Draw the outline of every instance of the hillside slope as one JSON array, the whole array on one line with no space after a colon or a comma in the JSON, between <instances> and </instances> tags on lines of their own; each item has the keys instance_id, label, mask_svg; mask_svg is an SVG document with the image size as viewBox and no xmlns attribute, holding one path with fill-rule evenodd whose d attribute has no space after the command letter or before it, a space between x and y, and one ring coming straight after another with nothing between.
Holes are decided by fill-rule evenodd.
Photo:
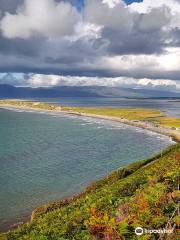
<instances>
[{"instance_id":1,"label":"hillside slope","mask_svg":"<svg viewBox=\"0 0 180 240\"><path fill-rule=\"evenodd\" d=\"M134 232L136 227L142 227L148 229L161 229L165 228L169 230L174 226L178 225L177 207L178 205L178 184L180 155L180 144L176 144L168 148L162 153L155 156L149 159L140 161L118 170L107 177L92 184L81 194L70 199L59 201L42 206L34 211L32 217L32 221L20 227L16 231L11 231L1 236L0 239L23 240L71 240L106 239L110 240L119 239L127 239L131 240L136 239L158 239L160 234L145 234L137 237ZM161 234L161 239L177 239L177 228L171 235Z\"/></svg>"}]
</instances>

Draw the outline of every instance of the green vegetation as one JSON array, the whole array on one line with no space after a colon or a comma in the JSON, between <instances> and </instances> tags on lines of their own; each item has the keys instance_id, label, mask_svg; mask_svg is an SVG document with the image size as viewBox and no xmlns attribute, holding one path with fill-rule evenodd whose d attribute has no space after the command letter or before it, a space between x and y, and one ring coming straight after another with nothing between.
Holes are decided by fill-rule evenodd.
<instances>
[{"instance_id":1,"label":"green vegetation","mask_svg":"<svg viewBox=\"0 0 180 240\"><path fill-rule=\"evenodd\" d=\"M133 240L138 239L142 240L155 239L176 239L174 233L168 236L164 235L160 236L155 234L151 235L145 234L138 237L133 233L137 225L147 229L171 228L174 224L178 225L180 219L177 215L178 195L178 187L180 152L180 144L176 144L165 151L163 153L149 159L140 161L118 170L107 177L92 184L82 193L69 199L53 202L40 207L33 212L32 221L23 225L16 230L0 235L0 239L5 240L79 240L102 239L107 240L122 239ZM0 105L11 106L22 108L29 108L60 111L62 110L70 112L106 116L137 121L144 121L167 127L173 127L180 128L180 118L169 118L163 115L160 111L152 109L133 109L105 108L101 109L97 108L61 107L44 103L12 100L1 100ZM169 219L171 220L167 226Z\"/></svg>"},{"instance_id":2,"label":"green vegetation","mask_svg":"<svg viewBox=\"0 0 180 240\"><path fill-rule=\"evenodd\" d=\"M88 108L72 107L62 107L62 110L72 110L76 112L83 113L100 115L105 116L115 117L122 118L130 120L151 120L155 118L163 116L161 112L159 110L140 108Z\"/></svg>"},{"instance_id":3,"label":"green vegetation","mask_svg":"<svg viewBox=\"0 0 180 240\"><path fill-rule=\"evenodd\" d=\"M34 102L18 100L0 100L0 105L3 106L12 106L22 108L29 108L47 110L61 111L61 110L69 112L79 113L79 114L83 113L88 114L104 116L120 118L120 119L124 119L136 121L144 121L149 122L157 126L159 126L171 128L180 128L180 118L167 117L167 116L163 114L160 110L155 109L137 108L92 108L76 107L62 106L52 105L47 103L39 102Z\"/></svg>"},{"instance_id":4,"label":"green vegetation","mask_svg":"<svg viewBox=\"0 0 180 240\"><path fill-rule=\"evenodd\" d=\"M168 148L162 153L155 156L149 159L137 162L116 171L107 177L92 184L81 194L70 199L59 201L45 205L37 209L33 214L33 220L29 223L23 225L16 230L1 235L0 239L7 240L80 240L100 239L109 240L122 239L133 240L138 239L143 240L154 239L158 239L160 235L152 234L146 234L137 237L134 233L135 227L140 226L149 229L170 228L179 221L176 211L178 204L178 180L179 176L180 148L180 144L176 144ZM161 235L161 239L176 239L176 231L168 236ZM169 219L171 220L168 225L166 225Z\"/></svg>"},{"instance_id":5,"label":"green vegetation","mask_svg":"<svg viewBox=\"0 0 180 240\"><path fill-rule=\"evenodd\" d=\"M180 118L167 118L166 117L159 119L160 126L161 125L167 127L171 127L180 128Z\"/></svg>"},{"instance_id":6,"label":"green vegetation","mask_svg":"<svg viewBox=\"0 0 180 240\"><path fill-rule=\"evenodd\" d=\"M0 100L0 105L6 105L22 108L31 108L35 109L50 110L58 110L59 108L58 106L47 104L48 103L38 102L23 101L11 100Z\"/></svg>"},{"instance_id":7,"label":"green vegetation","mask_svg":"<svg viewBox=\"0 0 180 240\"><path fill-rule=\"evenodd\" d=\"M180 128L180 118L167 117L167 116L163 114L160 110L155 109L137 108L92 108L72 107L62 107L62 110L69 111L73 111L78 113L82 113L98 115L104 116L115 117L123 119L131 120L136 121L144 121L149 122L158 126L158 125L163 127L174 128Z\"/></svg>"}]
</instances>

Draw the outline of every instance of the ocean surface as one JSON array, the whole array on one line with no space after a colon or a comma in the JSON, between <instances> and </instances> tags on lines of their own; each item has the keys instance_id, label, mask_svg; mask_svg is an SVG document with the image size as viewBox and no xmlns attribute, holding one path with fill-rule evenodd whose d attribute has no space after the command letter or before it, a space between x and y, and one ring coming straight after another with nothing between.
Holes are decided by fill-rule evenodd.
<instances>
[{"instance_id":1,"label":"ocean surface","mask_svg":"<svg viewBox=\"0 0 180 240\"><path fill-rule=\"evenodd\" d=\"M6 109L0 109L0 230L5 230L14 223L20 222L30 215L32 210L40 205L49 201L58 199L69 196L80 191L91 182L104 176L116 169L135 161L149 157L169 145L173 143L169 138L144 130L111 121L82 117L71 116L60 114L49 114L41 112L40 113L31 111L27 112L18 110L14 111Z\"/></svg>"},{"instance_id":2,"label":"ocean surface","mask_svg":"<svg viewBox=\"0 0 180 240\"><path fill-rule=\"evenodd\" d=\"M110 107L131 108L153 108L158 109L162 111L166 114L178 117L180 117L180 100L159 99L135 99L115 98L102 98L86 97L88 98L82 97L63 97L61 98L57 98L49 99L51 98L37 99L33 99L31 100L42 101L54 104L71 106L92 107Z\"/></svg>"}]
</instances>

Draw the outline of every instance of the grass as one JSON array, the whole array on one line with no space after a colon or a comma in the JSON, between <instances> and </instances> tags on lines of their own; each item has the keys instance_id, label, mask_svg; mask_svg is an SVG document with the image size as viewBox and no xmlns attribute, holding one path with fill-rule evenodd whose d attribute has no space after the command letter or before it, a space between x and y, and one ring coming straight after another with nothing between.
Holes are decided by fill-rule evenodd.
<instances>
[{"instance_id":1,"label":"grass","mask_svg":"<svg viewBox=\"0 0 180 240\"><path fill-rule=\"evenodd\" d=\"M163 127L174 128L180 128L180 118L167 117L167 116L163 114L160 110L153 109L139 108L91 108L71 107L62 107L62 110L70 111L74 111L80 113L92 114L97 115L113 117L130 120L137 121L146 121Z\"/></svg>"},{"instance_id":2,"label":"grass","mask_svg":"<svg viewBox=\"0 0 180 240\"><path fill-rule=\"evenodd\" d=\"M70 107L62 106L61 109L67 111L76 111L74 112L93 114L107 116L123 118L125 118L129 120L144 120L151 119L159 117L161 117L164 115L158 110L153 109L137 108L90 108ZM54 110L58 110L60 108L56 105L51 105L47 103L39 102L20 101L18 100L0 100L0 104L9 105L20 107L28 107L38 109Z\"/></svg>"},{"instance_id":3,"label":"grass","mask_svg":"<svg viewBox=\"0 0 180 240\"><path fill-rule=\"evenodd\" d=\"M131 120L136 121L146 121L163 127L176 128L180 128L180 118L173 118L168 117L165 115L159 110L155 109L137 108L92 108L76 107L60 106L48 104L49 103L37 102L23 101L17 100L0 100L0 105L8 105L18 107L32 108L36 109L49 110L55 110L59 111L62 110L71 112L71 111L79 113L82 113L98 115L104 116L115 117L123 119Z\"/></svg>"},{"instance_id":4,"label":"grass","mask_svg":"<svg viewBox=\"0 0 180 240\"><path fill-rule=\"evenodd\" d=\"M162 117L164 115L158 110L153 109L137 108L91 108L69 107L62 107L62 110L70 110L75 111L81 113L94 114L98 115L115 117L128 119L129 120L151 120L158 117Z\"/></svg>"},{"instance_id":5,"label":"grass","mask_svg":"<svg viewBox=\"0 0 180 240\"><path fill-rule=\"evenodd\" d=\"M180 118L169 118L163 117L165 118L160 118L159 120L159 124L166 127L171 127L180 128Z\"/></svg>"},{"instance_id":6,"label":"grass","mask_svg":"<svg viewBox=\"0 0 180 240\"><path fill-rule=\"evenodd\" d=\"M151 235L145 234L139 237L134 234L134 230L138 225L150 229L155 229L164 228L168 220L172 217L169 227L173 226L173 224L178 224L179 219L176 213L178 202L179 163L180 161L180 144L176 144L168 148L162 153L148 159L131 164L114 172L107 177L92 184L82 193L78 196L73 197L69 199L47 204L37 209L34 213L32 222L25 224L17 229L1 235L0 240L84 240L99 239L110 240L121 239L134 240L138 239L143 240L154 239L158 239L158 234ZM175 233L168 236L161 236L161 239L176 239Z\"/></svg>"},{"instance_id":7,"label":"grass","mask_svg":"<svg viewBox=\"0 0 180 240\"><path fill-rule=\"evenodd\" d=\"M51 110L55 110L59 108L58 107L54 105L46 104L48 103L38 102L23 101L13 100L0 100L0 104L3 105L8 105L18 107L32 108L37 109Z\"/></svg>"}]
</instances>

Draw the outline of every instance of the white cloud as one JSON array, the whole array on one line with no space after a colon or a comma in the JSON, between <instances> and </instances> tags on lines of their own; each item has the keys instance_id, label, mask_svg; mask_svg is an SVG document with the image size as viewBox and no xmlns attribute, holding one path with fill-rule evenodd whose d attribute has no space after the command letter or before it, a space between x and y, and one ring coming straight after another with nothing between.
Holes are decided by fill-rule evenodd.
<instances>
[{"instance_id":1,"label":"white cloud","mask_svg":"<svg viewBox=\"0 0 180 240\"><path fill-rule=\"evenodd\" d=\"M146 79L142 79L138 80L137 85L147 88L147 87L150 88L159 89L172 90L172 89L176 90L180 90L180 83L179 83L176 81L172 80L156 79L157 80L148 79L144 78Z\"/></svg>"},{"instance_id":2,"label":"white cloud","mask_svg":"<svg viewBox=\"0 0 180 240\"><path fill-rule=\"evenodd\" d=\"M85 6L84 13L84 17L85 21L93 23L102 26L120 30L122 28L128 28L132 26L133 21L132 16L133 18L133 14L130 14L123 1L118 1L117 5L117 1L108 1L106 0L106 4L105 5L105 1L93 0L87 0Z\"/></svg>"},{"instance_id":3,"label":"white cloud","mask_svg":"<svg viewBox=\"0 0 180 240\"><path fill-rule=\"evenodd\" d=\"M172 80L158 79L157 80L144 78L142 79L138 79L126 77L92 77L70 76L52 75L36 74L31 74L28 79L27 84L32 87L43 87L64 86L98 86L119 87L128 87L150 89L173 90L180 90L180 84L176 81Z\"/></svg>"},{"instance_id":4,"label":"white cloud","mask_svg":"<svg viewBox=\"0 0 180 240\"><path fill-rule=\"evenodd\" d=\"M106 4L111 8L113 8L120 3L120 0L103 0L102 2Z\"/></svg>"},{"instance_id":5,"label":"white cloud","mask_svg":"<svg viewBox=\"0 0 180 240\"><path fill-rule=\"evenodd\" d=\"M120 77L111 78L103 77L88 77L82 76L84 77L78 76L71 76L53 75L35 74L31 74L28 79L27 84L32 87L39 87L64 86L113 86L122 86L120 85L126 86L133 85L131 84L136 84L136 80L132 78Z\"/></svg>"},{"instance_id":6,"label":"white cloud","mask_svg":"<svg viewBox=\"0 0 180 240\"><path fill-rule=\"evenodd\" d=\"M166 53L158 57L157 56L157 61L160 67L161 68L165 70L166 71L173 71L173 70L175 71L179 69L180 63L180 47L176 48L168 48Z\"/></svg>"},{"instance_id":7,"label":"white cloud","mask_svg":"<svg viewBox=\"0 0 180 240\"><path fill-rule=\"evenodd\" d=\"M149 12L154 8L159 8L163 6L167 6L168 7L174 12L179 12L180 10L180 2L179 2L176 0L144 0L141 2L135 2L131 4L128 6L131 10L132 11L136 11L140 13L145 13Z\"/></svg>"},{"instance_id":8,"label":"white cloud","mask_svg":"<svg viewBox=\"0 0 180 240\"><path fill-rule=\"evenodd\" d=\"M135 70L139 70L139 72L144 71L166 71L175 71L179 70L180 62L180 48L167 48L165 53L158 55L153 54L149 55L139 54L141 55L128 55L108 57L103 57L98 63L103 65L101 66L108 66L112 69L116 71L128 70L132 71Z\"/></svg>"},{"instance_id":9,"label":"white cloud","mask_svg":"<svg viewBox=\"0 0 180 240\"><path fill-rule=\"evenodd\" d=\"M57 3L53 0L25 0L24 5L18 8L17 12L15 15L8 13L6 13L0 24L1 30L4 36L8 38L17 38L17 37L26 39L30 37L39 35L50 38L53 37L58 37L66 35L72 35L74 28L75 24L80 20L80 16L75 7L74 7L69 3L62 1L59 3Z\"/></svg>"},{"instance_id":10,"label":"white cloud","mask_svg":"<svg viewBox=\"0 0 180 240\"><path fill-rule=\"evenodd\" d=\"M101 37L101 33L102 27L98 25L92 24L94 23L83 22L79 22L75 27L75 32L74 36L67 37L67 39L71 40L72 41L77 41L79 39L97 39Z\"/></svg>"},{"instance_id":11,"label":"white cloud","mask_svg":"<svg viewBox=\"0 0 180 240\"><path fill-rule=\"evenodd\" d=\"M179 81L164 79L157 79L143 78L137 79L130 77L102 77L68 76L57 75L35 74L29 74L23 75L25 74L2 73L0 76L0 84L7 84L19 86L27 86L35 88L40 87L44 87L67 86L105 86L110 87L131 88L140 89L167 90L180 91L180 83Z\"/></svg>"},{"instance_id":12,"label":"white cloud","mask_svg":"<svg viewBox=\"0 0 180 240\"><path fill-rule=\"evenodd\" d=\"M171 80L180 78L180 9L180 1L174 0L143 0L143 2L135 3L128 5L122 0L86 0L84 9L80 13L71 3L74 1L38 0L24 0L24 4L17 9L14 13L3 13L3 17L0 21L0 27L3 37L0 36L0 71L15 71L43 73L52 73L52 75L33 74L29 79L30 86L52 86L66 84L77 84L81 85L85 84L102 85L106 83L115 86L136 86L137 82L139 86L175 86L174 82L167 82L164 85L164 78ZM123 76L125 77L111 78L95 77L90 79L86 77L66 77L53 75L59 73L67 75L106 76ZM134 78L139 78L144 79L139 82ZM133 76L131 79L125 76ZM153 83L157 81L158 85Z\"/></svg>"},{"instance_id":13,"label":"white cloud","mask_svg":"<svg viewBox=\"0 0 180 240\"><path fill-rule=\"evenodd\" d=\"M176 0L144 0L141 2L135 2L129 5L128 8L133 12L137 12L141 14L146 14L150 12L154 9L158 9L157 8L161 9L164 7L168 7L172 14L171 18L171 22L170 26L173 27L180 27L180 1ZM158 20L157 23L158 25Z\"/></svg>"}]
</instances>

